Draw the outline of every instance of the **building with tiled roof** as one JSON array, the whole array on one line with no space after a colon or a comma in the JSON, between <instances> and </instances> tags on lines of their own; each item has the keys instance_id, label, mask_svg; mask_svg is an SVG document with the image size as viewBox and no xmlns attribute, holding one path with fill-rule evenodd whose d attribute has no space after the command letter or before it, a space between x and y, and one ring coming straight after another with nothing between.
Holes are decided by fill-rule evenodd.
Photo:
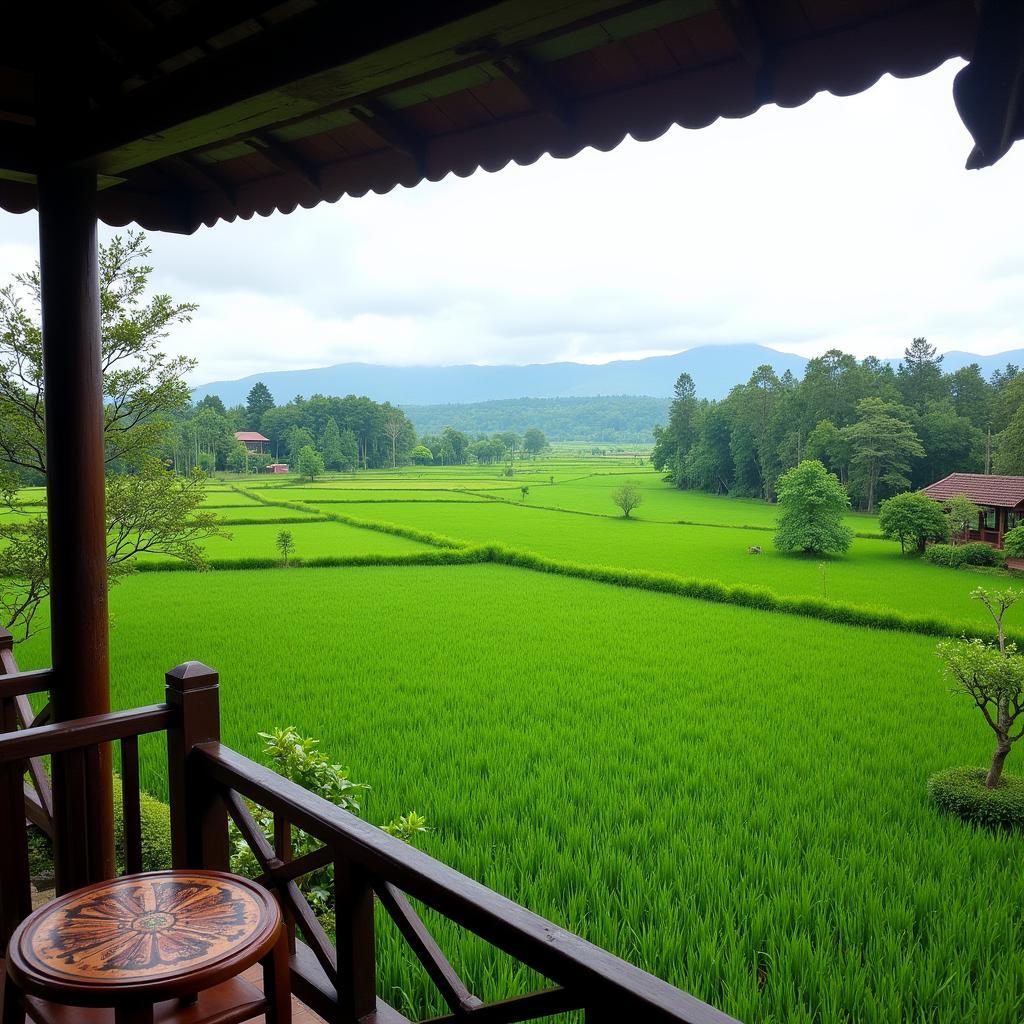
<instances>
[{"instance_id":1,"label":"building with tiled roof","mask_svg":"<svg viewBox=\"0 0 1024 1024\"><path fill-rule=\"evenodd\" d=\"M924 489L923 493L937 501L946 502L957 496L964 495L981 508L977 529L970 531L970 539L984 541L1001 548L1005 532L1024 520L1024 476L954 473Z\"/></svg>"},{"instance_id":2,"label":"building with tiled roof","mask_svg":"<svg viewBox=\"0 0 1024 1024\"><path fill-rule=\"evenodd\" d=\"M244 444L248 451L259 454L266 454L270 440L259 432L251 431L237 431L233 434L236 440Z\"/></svg>"}]
</instances>

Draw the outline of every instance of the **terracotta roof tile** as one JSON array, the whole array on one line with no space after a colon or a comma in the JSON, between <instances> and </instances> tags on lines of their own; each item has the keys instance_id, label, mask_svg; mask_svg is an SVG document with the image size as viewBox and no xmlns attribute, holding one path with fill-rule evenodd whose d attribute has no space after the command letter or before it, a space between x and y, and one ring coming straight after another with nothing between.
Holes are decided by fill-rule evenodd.
<instances>
[{"instance_id":1,"label":"terracotta roof tile","mask_svg":"<svg viewBox=\"0 0 1024 1024\"><path fill-rule=\"evenodd\" d=\"M958 495L964 495L977 504L1003 508L1014 508L1024 502L1024 477L1016 476L955 473L925 488L923 493L936 500L945 501Z\"/></svg>"}]
</instances>

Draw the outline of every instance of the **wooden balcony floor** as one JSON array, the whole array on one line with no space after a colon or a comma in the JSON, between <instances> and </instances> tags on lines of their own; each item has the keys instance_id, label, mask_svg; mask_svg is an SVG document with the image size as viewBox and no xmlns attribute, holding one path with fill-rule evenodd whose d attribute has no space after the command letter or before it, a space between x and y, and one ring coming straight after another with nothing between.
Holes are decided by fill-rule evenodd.
<instances>
[{"instance_id":1,"label":"wooden balcony floor","mask_svg":"<svg viewBox=\"0 0 1024 1024\"><path fill-rule=\"evenodd\" d=\"M324 1020L293 996L292 1001L292 1024L325 1024ZM243 973L242 978L262 990L262 969L257 965Z\"/></svg>"}]
</instances>

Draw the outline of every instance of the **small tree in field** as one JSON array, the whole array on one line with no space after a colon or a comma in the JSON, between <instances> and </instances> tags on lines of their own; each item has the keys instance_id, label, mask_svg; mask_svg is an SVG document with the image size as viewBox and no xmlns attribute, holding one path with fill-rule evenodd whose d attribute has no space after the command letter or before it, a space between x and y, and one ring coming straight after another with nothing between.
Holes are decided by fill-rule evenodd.
<instances>
[{"instance_id":1,"label":"small tree in field","mask_svg":"<svg viewBox=\"0 0 1024 1024\"><path fill-rule=\"evenodd\" d=\"M325 471L324 461L320 454L310 445L306 445L299 450L297 467L301 476L308 476L312 483L318 475L323 475Z\"/></svg>"},{"instance_id":2,"label":"small tree in field","mask_svg":"<svg viewBox=\"0 0 1024 1024\"><path fill-rule=\"evenodd\" d=\"M905 551L908 541L918 552L924 552L927 541L944 542L949 538L950 520L937 502L920 492L906 492L882 501L879 513L879 523L882 533L891 539L898 539L901 545L901 551Z\"/></svg>"},{"instance_id":3,"label":"small tree in field","mask_svg":"<svg viewBox=\"0 0 1024 1024\"><path fill-rule=\"evenodd\" d=\"M958 495L946 502L945 509L949 524L950 532L954 540L963 540L967 538L969 530L977 527L981 509L965 495Z\"/></svg>"},{"instance_id":4,"label":"small tree in field","mask_svg":"<svg viewBox=\"0 0 1024 1024\"><path fill-rule=\"evenodd\" d=\"M612 492L612 500L620 509L626 519L630 518L632 511L642 503L642 494L634 484L626 484Z\"/></svg>"},{"instance_id":5,"label":"small tree in field","mask_svg":"<svg viewBox=\"0 0 1024 1024\"><path fill-rule=\"evenodd\" d=\"M1006 642L1003 621L1006 613L1024 594L1017 590L993 591L977 588L970 595L981 602L992 617L997 629L997 641L995 645L979 640L944 641L938 645L938 653L945 665L946 674L954 683L953 693L966 693L974 702L996 736L996 747L986 781L986 788L993 789L1000 784L1004 764L1013 744L1024 735L1024 721L1017 727L1016 722L1024 715L1024 658L1018 655L1015 644Z\"/></svg>"},{"instance_id":6,"label":"small tree in field","mask_svg":"<svg viewBox=\"0 0 1024 1024\"><path fill-rule=\"evenodd\" d=\"M780 511L774 543L778 550L820 554L846 552L852 541L853 533L842 521L843 514L850 508L849 497L837 478L826 470L825 466L818 460L805 460L781 476L778 481L777 492Z\"/></svg>"},{"instance_id":7,"label":"small tree in field","mask_svg":"<svg viewBox=\"0 0 1024 1024\"><path fill-rule=\"evenodd\" d=\"M280 530L276 539L276 545L282 556L286 568L289 564L289 558L294 549L294 542L292 533L288 530Z\"/></svg>"},{"instance_id":8,"label":"small tree in field","mask_svg":"<svg viewBox=\"0 0 1024 1024\"><path fill-rule=\"evenodd\" d=\"M529 493L529 488L527 485L523 485L520 487L521 495L521 500L525 501Z\"/></svg>"}]
</instances>

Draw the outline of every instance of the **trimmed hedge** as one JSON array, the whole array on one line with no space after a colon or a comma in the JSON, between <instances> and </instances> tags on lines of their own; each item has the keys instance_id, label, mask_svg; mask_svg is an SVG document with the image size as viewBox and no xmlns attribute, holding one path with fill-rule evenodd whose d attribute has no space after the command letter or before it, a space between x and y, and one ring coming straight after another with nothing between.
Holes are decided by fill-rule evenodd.
<instances>
[{"instance_id":1,"label":"trimmed hedge","mask_svg":"<svg viewBox=\"0 0 1024 1024\"><path fill-rule=\"evenodd\" d=\"M454 549L445 548L404 554L372 553L337 556L326 555L305 558L298 556L291 557L287 568L407 565L454 565L485 561L479 549L462 548ZM224 571L286 568L280 558L253 556L236 559L219 558L208 560L207 567L211 570ZM143 563L135 566L135 571L145 572L202 571L186 562L178 560L162 560Z\"/></svg>"},{"instance_id":2,"label":"trimmed hedge","mask_svg":"<svg viewBox=\"0 0 1024 1024\"><path fill-rule=\"evenodd\" d=\"M250 517L226 518L218 516L218 525L229 526L256 525L273 525L296 524L329 521L329 516L321 514L309 513L302 516L296 515L294 516L264 519Z\"/></svg>"},{"instance_id":3,"label":"trimmed hedge","mask_svg":"<svg viewBox=\"0 0 1024 1024\"><path fill-rule=\"evenodd\" d=\"M661 572L563 562L530 552L511 549L500 544L485 545L489 561L621 586L667 593L725 604L805 616L835 623L937 636L990 638L980 623L960 622L940 617L902 613L892 609L847 604L810 596L781 595L764 587L740 584L727 584L716 580L678 576ZM1007 634L1020 643L1024 638Z\"/></svg>"},{"instance_id":4,"label":"trimmed hedge","mask_svg":"<svg viewBox=\"0 0 1024 1024\"><path fill-rule=\"evenodd\" d=\"M928 547L924 555L925 560L933 564L954 568L966 565L977 567L996 567L1004 564L1004 555L989 545L979 541L961 545L935 544Z\"/></svg>"},{"instance_id":5,"label":"trimmed hedge","mask_svg":"<svg viewBox=\"0 0 1024 1024\"><path fill-rule=\"evenodd\" d=\"M951 814L970 824L980 827L1004 830L1024 830L1024 779L1004 773L999 785L993 789L988 789L985 784L987 770L969 766L960 766L936 773L929 778L927 785L929 798L941 812Z\"/></svg>"}]
</instances>

